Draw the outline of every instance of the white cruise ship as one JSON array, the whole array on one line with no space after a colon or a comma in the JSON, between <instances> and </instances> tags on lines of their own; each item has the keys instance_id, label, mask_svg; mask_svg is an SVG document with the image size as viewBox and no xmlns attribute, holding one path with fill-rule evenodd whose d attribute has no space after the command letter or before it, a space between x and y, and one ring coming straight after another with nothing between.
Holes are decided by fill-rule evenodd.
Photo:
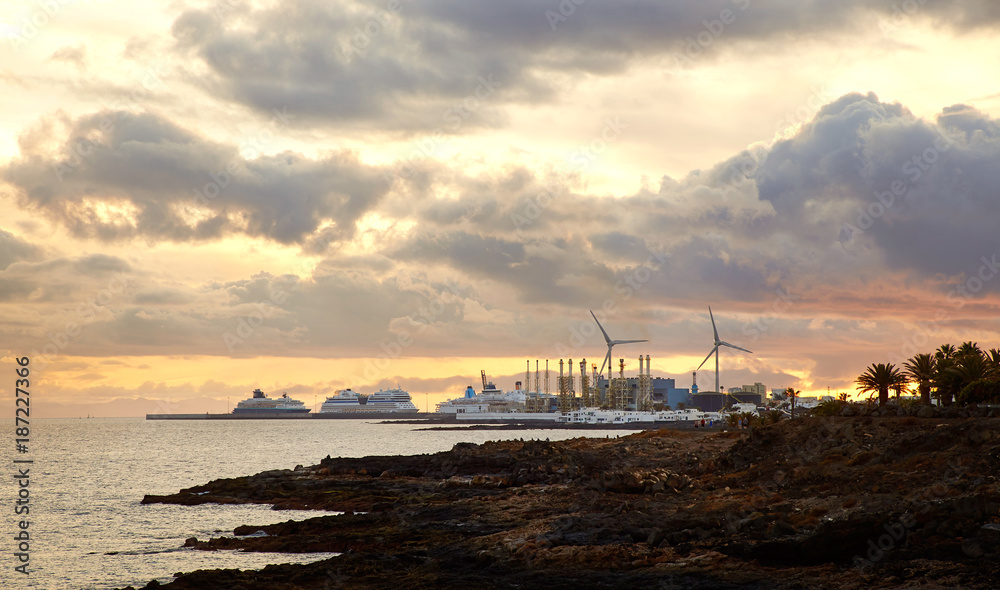
<instances>
[{"instance_id":1,"label":"white cruise ship","mask_svg":"<svg viewBox=\"0 0 1000 590\"><path fill-rule=\"evenodd\" d=\"M310 409L306 407L302 401L292 399L288 397L287 393L283 393L281 398L273 399L267 398L260 388L253 391L253 397L239 402L232 412L234 414L302 414L310 412Z\"/></svg>"},{"instance_id":2,"label":"white cruise ship","mask_svg":"<svg viewBox=\"0 0 1000 590\"><path fill-rule=\"evenodd\" d=\"M513 413L521 413L527 411L526 404L529 397L528 393L521 389L504 392L497 387L490 381L478 395L471 385L467 387L464 396L443 402L437 403L436 413L451 414ZM554 396L550 394L539 394L539 398L543 401L546 407Z\"/></svg>"},{"instance_id":3,"label":"white cruise ship","mask_svg":"<svg viewBox=\"0 0 1000 590\"><path fill-rule=\"evenodd\" d=\"M337 395L326 398L320 409L320 413L364 414L407 413L413 413L419 410L413 403L409 393L399 388L384 389L367 396L362 395L349 389L339 391Z\"/></svg>"}]
</instances>

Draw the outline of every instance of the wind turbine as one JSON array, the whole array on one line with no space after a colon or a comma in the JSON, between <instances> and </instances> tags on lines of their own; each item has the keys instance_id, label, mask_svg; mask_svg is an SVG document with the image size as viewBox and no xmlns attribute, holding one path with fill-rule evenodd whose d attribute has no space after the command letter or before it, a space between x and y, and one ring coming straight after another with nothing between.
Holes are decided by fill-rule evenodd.
<instances>
[{"instance_id":1,"label":"wind turbine","mask_svg":"<svg viewBox=\"0 0 1000 590\"><path fill-rule=\"evenodd\" d=\"M753 354L751 351L720 340L719 335L714 320L710 305L709 310L713 328L714 336L714 347L698 367L699 370L714 353L715 357L715 392L719 394L719 360L718 353L720 346L725 346Z\"/></svg>"},{"instance_id":2,"label":"wind turbine","mask_svg":"<svg viewBox=\"0 0 1000 590\"><path fill-rule=\"evenodd\" d=\"M604 364L607 364L609 369L608 383L610 387L612 372L612 347L618 344L623 344L644 342L648 342L648 340L611 340L607 333L601 325L592 311L590 311L602 333L608 346L608 351L599 373L603 375Z\"/></svg>"}]
</instances>

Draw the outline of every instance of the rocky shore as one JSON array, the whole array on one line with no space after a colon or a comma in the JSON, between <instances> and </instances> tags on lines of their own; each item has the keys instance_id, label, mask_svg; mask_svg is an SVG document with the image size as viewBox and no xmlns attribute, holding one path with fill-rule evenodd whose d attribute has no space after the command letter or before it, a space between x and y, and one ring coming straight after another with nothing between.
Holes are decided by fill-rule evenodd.
<instances>
[{"instance_id":1,"label":"rocky shore","mask_svg":"<svg viewBox=\"0 0 1000 590\"><path fill-rule=\"evenodd\" d=\"M409 457L326 458L318 465L211 482L167 496L146 496L142 503L265 503L280 508L337 510L345 514L263 526L237 527L232 538L190 539L184 545L199 550L240 549L245 551L340 552L340 556L306 565L276 565L259 571L217 570L180 574L168 585L147 585L175 590L218 587L256 589L381 588L705 588L995 588L1000 575L1000 419L898 416L795 419L746 431L658 430L610 438L458 444L449 452Z\"/></svg>"}]
</instances>

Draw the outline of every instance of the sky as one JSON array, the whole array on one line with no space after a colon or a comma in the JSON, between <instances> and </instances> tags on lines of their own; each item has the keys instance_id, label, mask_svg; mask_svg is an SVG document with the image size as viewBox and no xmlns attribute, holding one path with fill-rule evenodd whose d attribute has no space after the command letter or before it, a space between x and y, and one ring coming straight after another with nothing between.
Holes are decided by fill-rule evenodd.
<instances>
[{"instance_id":1,"label":"sky","mask_svg":"<svg viewBox=\"0 0 1000 590\"><path fill-rule=\"evenodd\" d=\"M47 2L13 0L0 5L0 364L31 357L33 406L37 417L138 416L148 413L227 411L256 388L317 404L343 387L365 392L399 384L425 410L479 382L482 369L505 390L547 360L555 375L559 359L601 363L607 348L590 315L594 310L612 338L650 340L614 349L634 376L639 354L650 355L653 376L674 377L683 388L713 345L710 305L722 339L754 353L722 349L721 384L728 388L756 382L816 394L854 392L854 380L870 362L897 362L947 342L999 347L1000 163L1000 5L990 1L619 0L457 0L129 2L106 0ZM711 360L697 374L702 391L715 388ZM5 400L13 398L13 378L0 382Z\"/></svg>"}]
</instances>

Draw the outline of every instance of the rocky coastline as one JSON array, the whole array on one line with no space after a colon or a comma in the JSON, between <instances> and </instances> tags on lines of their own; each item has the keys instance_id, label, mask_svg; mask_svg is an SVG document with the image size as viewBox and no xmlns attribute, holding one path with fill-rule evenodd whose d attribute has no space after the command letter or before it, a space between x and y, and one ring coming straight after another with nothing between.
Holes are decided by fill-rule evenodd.
<instances>
[{"instance_id":1,"label":"rocky coastline","mask_svg":"<svg viewBox=\"0 0 1000 590\"><path fill-rule=\"evenodd\" d=\"M535 440L460 444L445 453L404 457L327 458L317 465L214 481L166 496L146 496L142 503L263 503L279 509L319 509L345 512L302 521L238 527L230 538L188 539L184 546L199 550L239 549L245 551L336 552L342 555L305 565L275 565L258 571L216 570L178 574L172 583L146 585L177 590L218 587L255 589L372 588L686 588L994 588L1000 574L1000 418L949 418L882 415L795 419L744 431L656 430L620 436L552 442Z\"/></svg>"}]
</instances>

